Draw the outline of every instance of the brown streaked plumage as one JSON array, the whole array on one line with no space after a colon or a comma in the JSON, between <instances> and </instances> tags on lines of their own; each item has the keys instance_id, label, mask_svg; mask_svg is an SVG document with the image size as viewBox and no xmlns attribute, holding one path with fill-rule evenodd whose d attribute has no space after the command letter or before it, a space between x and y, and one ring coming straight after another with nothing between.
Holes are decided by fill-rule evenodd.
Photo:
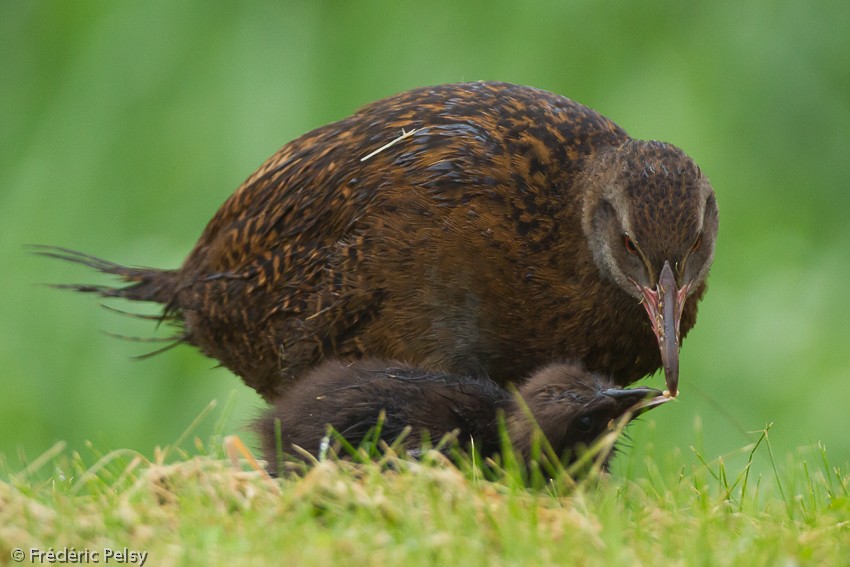
<instances>
[{"instance_id":1,"label":"brown streaked plumage","mask_svg":"<svg viewBox=\"0 0 850 567\"><path fill-rule=\"evenodd\" d=\"M663 397L660 391L648 388L620 389L603 376L588 372L576 362L553 363L534 373L517 390L525 407L507 390L488 379L437 373L394 362L375 360L364 360L352 363L329 361L310 371L256 423L265 459L274 474L286 455L298 456L293 445L319 457L329 424L353 446L359 446L379 423L379 414L385 412L378 438L392 445L404 431L403 447L416 455L426 439L436 445L445 434L455 433L462 449L474 448L483 456L493 456L502 450L498 421L503 416L509 438L517 455L527 460L532 456L537 431L543 434L556 454L566 463L573 462L581 452L614 426L613 421L624 416L628 419L672 399ZM606 465L610 453L602 459Z\"/></svg>"},{"instance_id":2,"label":"brown streaked plumage","mask_svg":"<svg viewBox=\"0 0 850 567\"><path fill-rule=\"evenodd\" d=\"M373 357L400 360L434 370L489 377L501 384L548 361L569 357L626 385L664 366L669 390L677 392L679 342L695 324L697 307L713 257L717 226L717 207L711 186L691 159L677 147L659 142L634 140L609 119L569 99L537 89L501 83L468 83L416 89L370 104L352 116L317 129L287 144L256 171L220 208L178 270L131 269L61 250L50 252L123 277L130 285L124 288L78 287L105 295L164 303L167 315L184 325L183 339L232 370L269 401L285 393L297 377L324 359Z\"/></svg>"}]
</instances>

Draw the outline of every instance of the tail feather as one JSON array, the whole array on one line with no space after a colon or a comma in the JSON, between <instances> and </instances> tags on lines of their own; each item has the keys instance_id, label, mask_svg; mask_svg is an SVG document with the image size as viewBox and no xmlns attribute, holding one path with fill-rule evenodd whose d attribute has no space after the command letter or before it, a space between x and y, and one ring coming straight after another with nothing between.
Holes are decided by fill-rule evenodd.
<instances>
[{"instance_id":1,"label":"tail feather","mask_svg":"<svg viewBox=\"0 0 850 567\"><path fill-rule=\"evenodd\" d=\"M144 320L154 321L160 324L167 320L174 319L174 317L167 313L156 315L152 315L132 312L120 309L113 306L101 303L100 306L109 311L132 318ZM67 286L59 285L51 286L57 288L62 288ZM80 286L72 286L75 291Z\"/></svg>"},{"instance_id":2,"label":"tail feather","mask_svg":"<svg viewBox=\"0 0 850 567\"><path fill-rule=\"evenodd\" d=\"M134 356L133 359L138 360L143 360L157 355L172 349L180 345L188 342L188 335L182 333L168 337L158 338L146 338L123 335L115 333L105 332L108 336L122 340L143 343L168 343L163 346L149 352Z\"/></svg>"},{"instance_id":3,"label":"tail feather","mask_svg":"<svg viewBox=\"0 0 850 567\"><path fill-rule=\"evenodd\" d=\"M167 270L137 267L128 267L76 251L65 248L39 245L30 247L40 255L84 265L101 272L118 276L130 285L122 287L114 287L99 285L71 284L58 284L54 287L88 293L95 293L104 297L114 297L137 301L146 301L164 304L167 311L173 309L178 287L178 275L176 270Z\"/></svg>"}]
</instances>

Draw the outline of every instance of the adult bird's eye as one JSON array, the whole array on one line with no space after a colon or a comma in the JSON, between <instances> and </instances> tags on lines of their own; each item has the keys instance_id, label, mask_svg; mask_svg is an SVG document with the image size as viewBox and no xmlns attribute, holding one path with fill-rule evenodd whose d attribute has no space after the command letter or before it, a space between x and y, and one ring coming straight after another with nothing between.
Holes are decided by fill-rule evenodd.
<instances>
[{"instance_id":1,"label":"adult bird's eye","mask_svg":"<svg viewBox=\"0 0 850 567\"><path fill-rule=\"evenodd\" d=\"M638 253L637 247L633 240L632 240L628 234L624 234L624 244L626 249L629 253L633 255L637 255Z\"/></svg>"},{"instance_id":2,"label":"adult bird's eye","mask_svg":"<svg viewBox=\"0 0 850 567\"><path fill-rule=\"evenodd\" d=\"M701 248L702 244L702 233L700 233L697 237L693 245L692 244L691 252L695 252L699 250Z\"/></svg>"},{"instance_id":3,"label":"adult bird's eye","mask_svg":"<svg viewBox=\"0 0 850 567\"><path fill-rule=\"evenodd\" d=\"M575 429L580 433L588 433L592 431L594 424L594 419L590 416L583 416L575 422Z\"/></svg>"}]
</instances>

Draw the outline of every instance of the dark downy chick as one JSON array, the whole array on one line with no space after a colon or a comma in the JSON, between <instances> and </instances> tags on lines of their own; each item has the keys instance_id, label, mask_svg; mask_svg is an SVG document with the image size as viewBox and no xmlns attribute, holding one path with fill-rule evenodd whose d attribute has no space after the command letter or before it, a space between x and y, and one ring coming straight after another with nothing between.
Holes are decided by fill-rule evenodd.
<instances>
[{"instance_id":1,"label":"dark downy chick","mask_svg":"<svg viewBox=\"0 0 850 567\"><path fill-rule=\"evenodd\" d=\"M603 376L588 372L580 363L556 363L540 369L518 388L521 400L491 380L431 372L394 362L368 360L352 363L329 361L316 368L300 381L257 422L264 456L275 474L282 454L297 455L294 445L315 456L319 455L330 425L355 448L372 434L384 412L379 438L391 445L410 426L402 447L416 454L426 439L435 445L447 434L456 433L458 442L464 450L473 447L483 456L494 456L502 449L499 427L500 415L504 418L510 440L517 454L526 460L531 457L537 431L547 439L555 453L570 462L612 426L612 422L629 413L629 418L669 400L660 391L648 388L621 389Z\"/></svg>"}]
</instances>

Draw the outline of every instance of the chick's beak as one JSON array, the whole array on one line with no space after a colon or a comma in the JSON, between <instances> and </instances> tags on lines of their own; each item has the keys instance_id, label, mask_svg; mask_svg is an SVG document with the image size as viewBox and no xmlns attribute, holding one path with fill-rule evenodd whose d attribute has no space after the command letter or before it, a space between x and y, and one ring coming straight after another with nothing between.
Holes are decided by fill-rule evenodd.
<instances>
[{"instance_id":1,"label":"chick's beak","mask_svg":"<svg viewBox=\"0 0 850 567\"><path fill-rule=\"evenodd\" d=\"M650 410L671 401L673 398L664 396L661 391L655 389L643 387L638 388L624 389L618 389L614 388L610 389L602 390L601 394L614 400L617 408L617 415L629 421ZM613 420L609 426L613 428Z\"/></svg>"},{"instance_id":2,"label":"chick's beak","mask_svg":"<svg viewBox=\"0 0 850 567\"><path fill-rule=\"evenodd\" d=\"M658 341L667 389L671 397L676 397L678 392L680 338L679 334L680 320L689 285L685 285L681 288L677 288L675 277L668 261L665 261L655 289L639 286L640 291L643 297L643 304L650 319L652 329Z\"/></svg>"}]
</instances>

